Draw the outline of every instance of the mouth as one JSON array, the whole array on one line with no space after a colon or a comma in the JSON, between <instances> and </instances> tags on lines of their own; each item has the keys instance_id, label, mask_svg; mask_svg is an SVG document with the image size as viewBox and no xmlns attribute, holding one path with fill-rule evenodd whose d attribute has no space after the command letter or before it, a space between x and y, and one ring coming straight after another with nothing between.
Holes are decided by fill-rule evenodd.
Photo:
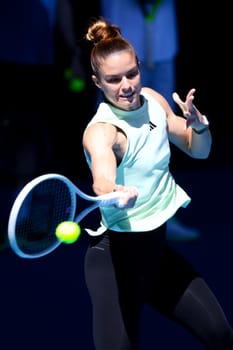
<instances>
[{"instance_id":1,"label":"mouth","mask_svg":"<svg viewBox=\"0 0 233 350\"><path fill-rule=\"evenodd\" d=\"M130 102L132 102L135 94L132 92L130 93L124 94L119 96L121 100L126 100Z\"/></svg>"}]
</instances>

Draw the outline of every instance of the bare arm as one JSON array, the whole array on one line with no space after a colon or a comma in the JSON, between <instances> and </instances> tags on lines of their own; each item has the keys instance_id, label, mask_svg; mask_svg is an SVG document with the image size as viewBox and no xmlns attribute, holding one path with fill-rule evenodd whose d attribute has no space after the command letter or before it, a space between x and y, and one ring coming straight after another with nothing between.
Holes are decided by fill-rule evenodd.
<instances>
[{"instance_id":1,"label":"bare arm","mask_svg":"<svg viewBox=\"0 0 233 350\"><path fill-rule=\"evenodd\" d=\"M91 161L92 172L93 182L93 189L95 193L99 195L106 193L111 192L115 189L116 171L116 158L113 151L113 147L116 141L117 135L116 129L113 125L109 124L101 123L96 123L85 130L83 138L83 143L85 151L89 154Z\"/></svg>"},{"instance_id":2,"label":"bare arm","mask_svg":"<svg viewBox=\"0 0 233 350\"><path fill-rule=\"evenodd\" d=\"M98 195L111 192L116 190L125 192L124 201L125 207L132 207L135 203L138 193L134 187L126 187L120 184L116 184L116 179L117 159L114 150L116 146L124 148L122 141L122 136L118 132L116 127L107 123L97 123L88 127L85 131L83 137L83 144L85 151L89 154L91 161L91 168L93 180L93 190Z\"/></svg>"}]
</instances>

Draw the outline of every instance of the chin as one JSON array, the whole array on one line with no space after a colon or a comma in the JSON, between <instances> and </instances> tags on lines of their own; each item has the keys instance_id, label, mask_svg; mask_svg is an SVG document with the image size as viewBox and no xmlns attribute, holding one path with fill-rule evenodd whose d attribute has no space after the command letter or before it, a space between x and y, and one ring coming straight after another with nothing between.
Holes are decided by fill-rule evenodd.
<instances>
[{"instance_id":1,"label":"chin","mask_svg":"<svg viewBox=\"0 0 233 350\"><path fill-rule=\"evenodd\" d=\"M139 101L138 101L134 99L131 101L127 100L123 100L119 102L119 107L126 110L134 110L139 108L140 106L140 105Z\"/></svg>"}]
</instances>

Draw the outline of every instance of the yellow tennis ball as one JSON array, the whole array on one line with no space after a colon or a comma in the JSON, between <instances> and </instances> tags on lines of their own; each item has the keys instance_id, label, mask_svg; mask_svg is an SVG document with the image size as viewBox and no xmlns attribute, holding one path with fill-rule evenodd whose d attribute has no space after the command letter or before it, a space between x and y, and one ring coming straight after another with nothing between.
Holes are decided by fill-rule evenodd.
<instances>
[{"instance_id":1,"label":"yellow tennis ball","mask_svg":"<svg viewBox=\"0 0 233 350\"><path fill-rule=\"evenodd\" d=\"M81 233L81 229L79 225L75 222L69 221L63 221L65 222L61 222L57 227L55 233L57 238L62 242L68 244L74 243L79 237Z\"/></svg>"}]
</instances>

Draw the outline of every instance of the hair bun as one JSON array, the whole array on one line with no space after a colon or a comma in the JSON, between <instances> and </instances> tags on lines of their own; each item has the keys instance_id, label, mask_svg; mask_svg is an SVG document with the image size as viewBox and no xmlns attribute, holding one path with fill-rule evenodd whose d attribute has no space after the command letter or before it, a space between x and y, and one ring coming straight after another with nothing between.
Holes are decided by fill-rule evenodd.
<instances>
[{"instance_id":1,"label":"hair bun","mask_svg":"<svg viewBox=\"0 0 233 350\"><path fill-rule=\"evenodd\" d=\"M118 37L121 37L121 32L119 27L115 25L110 24L106 19L100 18L100 19L92 23L89 27L87 32L86 37L87 40L92 42L95 44L103 40L107 40Z\"/></svg>"}]
</instances>

